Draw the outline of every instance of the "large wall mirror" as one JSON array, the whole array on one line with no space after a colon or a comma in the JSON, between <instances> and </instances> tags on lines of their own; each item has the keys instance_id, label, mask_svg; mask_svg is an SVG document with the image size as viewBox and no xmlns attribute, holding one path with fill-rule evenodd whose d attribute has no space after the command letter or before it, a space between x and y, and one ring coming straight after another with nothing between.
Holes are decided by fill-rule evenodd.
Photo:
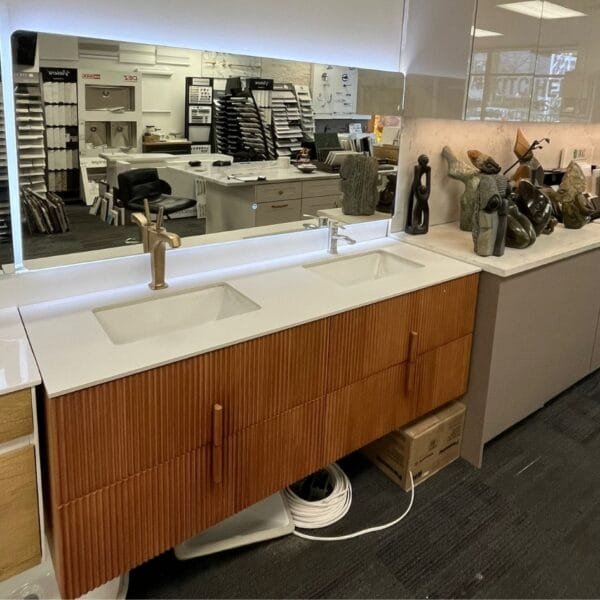
<instances>
[{"instance_id":1,"label":"large wall mirror","mask_svg":"<svg viewBox=\"0 0 600 600\"><path fill-rule=\"evenodd\" d=\"M3 83L0 71L0 273L2 273L2 264L11 264L13 260L13 253L11 223L11 215L9 197L8 169L6 147L5 117L2 99L2 89Z\"/></svg>"},{"instance_id":2,"label":"large wall mirror","mask_svg":"<svg viewBox=\"0 0 600 600\"><path fill-rule=\"evenodd\" d=\"M240 55L29 32L16 32L12 39L23 251L25 266L33 268L141 251L137 226L131 222L131 214L143 210L144 197L164 209L169 230L189 239L186 245L217 240L213 234L249 229L285 224L290 231L300 231L310 215L339 208L341 200L339 168L348 153L367 153L378 158L380 169L379 185L387 203L381 205L380 218L391 216L402 98L404 77L399 73ZM0 245L2 265L11 262L10 243Z\"/></svg>"}]
</instances>

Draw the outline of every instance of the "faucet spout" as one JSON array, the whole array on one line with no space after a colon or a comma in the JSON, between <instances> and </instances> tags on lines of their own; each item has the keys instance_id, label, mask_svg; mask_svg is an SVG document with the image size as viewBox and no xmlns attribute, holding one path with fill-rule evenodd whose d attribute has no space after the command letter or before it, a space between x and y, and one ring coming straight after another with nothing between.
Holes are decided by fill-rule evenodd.
<instances>
[{"instance_id":1,"label":"faucet spout","mask_svg":"<svg viewBox=\"0 0 600 600\"><path fill-rule=\"evenodd\" d=\"M328 243L328 252L331 254L338 254L338 241L342 240L346 242L351 245L355 245L356 240L346 235L339 234L339 229L344 229L346 228L337 221L329 220Z\"/></svg>"}]
</instances>

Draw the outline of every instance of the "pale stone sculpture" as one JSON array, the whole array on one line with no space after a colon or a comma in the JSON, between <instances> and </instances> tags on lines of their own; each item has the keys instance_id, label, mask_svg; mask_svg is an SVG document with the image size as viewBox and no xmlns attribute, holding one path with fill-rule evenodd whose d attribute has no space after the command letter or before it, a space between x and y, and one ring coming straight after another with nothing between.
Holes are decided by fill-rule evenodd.
<instances>
[{"instance_id":1,"label":"pale stone sculpture","mask_svg":"<svg viewBox=\"0 0 600 600\"><path fill-rule=\"evenodd\" d=\"M460 229L464 231L472 231L475 200L480 179L480 174L478 170L457 158L453 151L449 146L445 146L442 151L442 155L448 163L448 174L450 178L460 181L464 184L465 189L460 200Z\"/></svg>"}]
</instances>

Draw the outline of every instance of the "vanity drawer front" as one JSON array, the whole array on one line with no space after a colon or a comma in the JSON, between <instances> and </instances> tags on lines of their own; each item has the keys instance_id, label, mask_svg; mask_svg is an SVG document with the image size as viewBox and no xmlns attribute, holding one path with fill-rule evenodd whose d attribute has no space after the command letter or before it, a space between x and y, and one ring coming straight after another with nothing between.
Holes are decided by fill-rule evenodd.
<instances>
[{"instance_id":1,"label":"vanity drawer front","mask_svg":"<svg viewBox=\"0 0 600 600\"><path fill-rule=\"evenodd\" d=\"M407 365L405 363L390 368L327 395L325 422L325 465L372 442L393 430L411 421L414 417L414 403L409 399Z\"/></svg>"},{"instance_id":2,"label":"vanity drawer front","mask_svg":"<svg viewBox=\"0 0 600 600\"><path fill-rule=\"evenodd\" d=\"M341 206L341 195L324 196L311 198L302 198L302 213L316 216L317 211L335 208L340 204Z\"/></svg>"},{"instance_id":3,"label":"vanity drawer front","mask_svg":"<svg viewBox=\"0 0 600 600\"><path fill-rule=\"evenodd\" d=\"M306 181L302 182L302 198L313 197L330 196L341 195L341 186L339 177L330 179L311 181Z\"/></svg>"},{"instance_id":4,"label":"vanity drawer front","mask_svg":"<svg viewBox=\"0 0 600 600\"><path fill-rule=\"evenodd\" d=\"M278 183L258 185L255 186L255 201L258 203L271 202L280 200L297 199L301 198L302 188L302 184L299 182L288 182L286 183Z\"/></svg>"},{"instance_id":5,"label":"vanity drawer front","mask_svg":"<svg viewBox=\"0 0 600 600\"><path fill-rule=\"evenodd\" d=\"M425 289L421 293L421 301L419 325L417 329L419 342L418 347L419 354L427 352L473 332L476 308L479 276L475 274Z\"/></svg>"},{"instance_id":6,"label":"vanity drawer front","mask_svg":"<svg viewBox=\"0 0 600 600\"><path fill-rule=\"evenodd\" d=\"M213 436L213 413L215 405L223 406L223 433L227 436L323 396L324 392L327 322L321 320L120 379L45 401L48 436L48 453L52 471L51 490L53 501L59 505L211 443Z\"/></svg>"},{"instance_id":7,"label":"vanity drawer front","mask_svg":"<svg viewBox=\"0 0 600 600\"><path fill-rule=\"evenodd\" d=\"M329 365L326 391L331 392L397 364L408 361L411 335L416 325L419 294L407 294L351 311L345 312L330 318L329 344L328 355Z\"/></svg>"},{"instance_id":8,"label":"vanity drawer front","mask_svg":"<svg viewBox=\"0 0 600 600\"><path fill-rule=\"evenodd\" d=\"M41 554L35 456L33 445L0 455L0 581L7 579L39 563L41 559Z\"/></svg>"},{"instance_id":9,"label":"vanity drawer front","mask_svg":"<svg viewBox=\"0 0 600 600\"><path fill-rule=\"evenodd\" d=\"M298 220L302 219L301 205L302 201L299 199L292 199L290 200L281 200L262 203L257 205L255 221L255 226L261 226L270 225Z\"/></svg>"},{"instance_id":10,"label":"vanity drawer front","mask_svg":"<svg viewBox=\"0 0 600 600\"><path fill-rule=\"evenodd\" d=\"M33 433L32 398L32 390L28 388L23 390L0 396L0 444Z\"/></svg>"},{"instance_id":11,"label":"vanity drawer front","mask_svg":"<svg viewBox=\"0 0 600 600\"><path fill-rule=\"evenodd\" d=\"M468 384L472 341L472 335L470 334L462 338L456 340L418 357L415 372L415 391L416 417L420 417L445 404L460 397L466 392Z\"/></svg>"}]
</instances>

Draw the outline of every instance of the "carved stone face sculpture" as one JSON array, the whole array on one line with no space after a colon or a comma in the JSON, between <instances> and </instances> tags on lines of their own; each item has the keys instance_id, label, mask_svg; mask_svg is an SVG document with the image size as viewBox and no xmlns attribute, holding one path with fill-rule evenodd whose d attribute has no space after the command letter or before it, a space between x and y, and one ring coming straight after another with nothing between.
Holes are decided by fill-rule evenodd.
<instances>
[{"instance_id":1,"label":"carved stone face sculpture","mask_svg":"<svg viewBox=\"0 0 600 600\"><path fill-rule=\"evenodd\" d=\"M520 211L531 221L537 236L545 230L553 216L552 206L549 200L542 191L527 180L520 180L518 188L518 197L517 201Z\"/></svg>"}]
</instances>

